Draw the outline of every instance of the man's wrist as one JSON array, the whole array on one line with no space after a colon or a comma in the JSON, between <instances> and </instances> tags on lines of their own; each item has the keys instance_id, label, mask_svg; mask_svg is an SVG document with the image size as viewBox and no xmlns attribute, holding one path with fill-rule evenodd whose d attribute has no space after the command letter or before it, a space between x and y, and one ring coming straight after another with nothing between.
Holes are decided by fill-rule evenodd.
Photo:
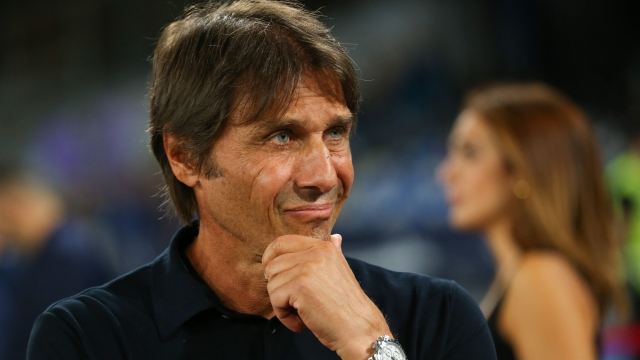
<instances>
[{"instance_id":1,"label":"man's wrist","mask_svg":"<svg viewBox=\"0 0 640 360\"><path fill-rule=\"evenodd\" d=\"M368 360L374 353L372 346L376 338L371 338L369 336L356 339L352 339L346 347L342 349L337 351L337 353L342 360Z\"/></svg>"},{"instance_id":2,"label":"man's wrist","mask_svg":"<svg viewBox=\"0 0 640 360\"><path fill-rule=\"evenodd\" d=\"M384 332L379 332L375 335L366 335L356 338L351 338L347 346L337 351L337 353L342 360L367 360L374 356L374 346L379 338L385 335L389 335L392 340L394 338L389 331Z\"/></svg>"}]
</instances>

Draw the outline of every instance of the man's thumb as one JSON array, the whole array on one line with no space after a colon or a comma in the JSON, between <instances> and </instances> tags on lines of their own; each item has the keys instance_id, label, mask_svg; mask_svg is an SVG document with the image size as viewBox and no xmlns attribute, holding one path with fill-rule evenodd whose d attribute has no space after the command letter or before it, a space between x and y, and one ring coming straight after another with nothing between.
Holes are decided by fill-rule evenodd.
<instances>
[{"instance_id":1,"label":"man's thumb","mask_svg":"<svg viewBox=\"0 0 640 360\"><path fill-rule=\"evenodd\" d=\"M341 252L342 237L340 234L333 234L329 237L331 237L331 241Z\"/></svg>"}]
</instances>

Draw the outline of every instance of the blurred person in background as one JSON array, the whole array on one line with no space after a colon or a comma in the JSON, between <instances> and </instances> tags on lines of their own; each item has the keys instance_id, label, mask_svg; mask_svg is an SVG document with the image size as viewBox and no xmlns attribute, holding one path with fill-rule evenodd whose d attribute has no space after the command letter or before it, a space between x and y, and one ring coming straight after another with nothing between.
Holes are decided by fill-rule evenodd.
<instances>
[{"instance_id":1,"label":"blurred person in background","mask_svg":"<svg viewBox=\"0 0 640 360\"><path fill-rule=\"evenodd\" d=\"M623 245L625 260L626 276L633 308L632 316L635 322L640 321L640 124L635 120L629 130L630 142L627 150L613 159L607 168L607 176L613 200L622 225Z\"/></svg>"},{"instance_id":2,"label":"blurred person in background","mask_svg":"<svg viewBox=\"0 0 640 360\"><path fill-rule=\"evenodd\" d=\"M440 168L439 177L444 184L450 206L449 218L453 227L459 230L481 232L485 237L496 263L496 277L481 304L491 330L499 359L597 359L599 350L599 334L605 313L615 303L623 311L625 302L620 289L617 262L617 247L612 210L604 184L604 176L594 132L580 109L571 101L557 91L542 83L495 85L474 91L469 94L450 134L447 157Z\"/></svg>"},{"instance_id":3,"label":"blurred person in background","mask_svg":"<svg viewBox=\"0 0 640 360\"><path fill-rule=\"evenodd\" d=\"M38 315L54 302L74 294L88 287L98 285L112 278L113 273L107 261L99 253L98 246L89 242L90 238L88 232L68 219L62 198L45 184L16 164L4 163L0 165L0 360L25 359L27 345L31 328Z\"/></svg>"}]
</instances>

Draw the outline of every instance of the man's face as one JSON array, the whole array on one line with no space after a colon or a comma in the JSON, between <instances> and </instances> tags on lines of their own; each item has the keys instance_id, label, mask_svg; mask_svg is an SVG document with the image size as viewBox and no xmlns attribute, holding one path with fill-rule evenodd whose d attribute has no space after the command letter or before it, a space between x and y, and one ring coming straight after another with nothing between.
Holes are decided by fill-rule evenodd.
<instances>
[{"instance_id":1,"label":"man's face","mask_svg":"<svg viewBox=\"0 0 640 360\"><path fill-rule=\"evenodd\" d=\"M242 124L242 112L236 112L212 149L211 156L221 175L207 179L202 176L194 188L199 206L201 231L212 231L213 235L218 234L231 235L248 246L259 255L276 237L287 234L297 234L322 239L329 239L330 233L352 185L354 176L349 141L349 134L353 120L352 115L342 99L338 99L316 80L322 75L309 72L302 78L297 88L292 103L281 118L261 120L251 124Z\"/></svg>"}]
</instances>

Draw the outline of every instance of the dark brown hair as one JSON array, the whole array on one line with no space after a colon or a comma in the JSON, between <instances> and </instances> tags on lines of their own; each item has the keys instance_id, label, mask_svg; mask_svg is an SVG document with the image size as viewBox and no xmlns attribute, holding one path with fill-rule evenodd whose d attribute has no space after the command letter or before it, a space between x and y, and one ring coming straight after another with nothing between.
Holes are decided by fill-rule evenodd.
<instances>
[{"instance_id":1,"label":"dark brown hair","mask_svg":"<svg viewBox=\"0 0 640 360\"><path fill-rule=\"evenodd\" d=\"M199 213L193 189L180 182L173 174L163 144L163 134L174 135L196 170L208 176L218 176L218 170L210 159L210 150L233 112L240 106L246 124L285 112L304 71L319 71L338 79L341 88L338 95L356 117L360 101L360 90L354 66L345 49L331 35L328 29L312 14L296 3L264 0L238 0L202 3L188 8L182 18L168 25L161 34L154 53L150 97L150 147L160 165L165 181L165 204L172 202L180 219L188 224Z\"/></svg>"},{"instance_id":2,"label":"dark brown hair","mask_svg":"<svg viewBox=\"0 0 640 360\"><path fill-rule=\"evenodd\" d=\"M571 262L586 278L602 313L613 299L623 314L625 303L620 286L619 256L612 206L606 190L597 141L592 127L579 107L558 91L542 83L492 85L472 92L467 97L464 108L478 114L493 131L499 148L504 158L506 169L517 178L529 183L530 190L527 198L519 202L514 221L514 239L523 251L545 249L559 253Z\"/></svg>"}]
</instances>

